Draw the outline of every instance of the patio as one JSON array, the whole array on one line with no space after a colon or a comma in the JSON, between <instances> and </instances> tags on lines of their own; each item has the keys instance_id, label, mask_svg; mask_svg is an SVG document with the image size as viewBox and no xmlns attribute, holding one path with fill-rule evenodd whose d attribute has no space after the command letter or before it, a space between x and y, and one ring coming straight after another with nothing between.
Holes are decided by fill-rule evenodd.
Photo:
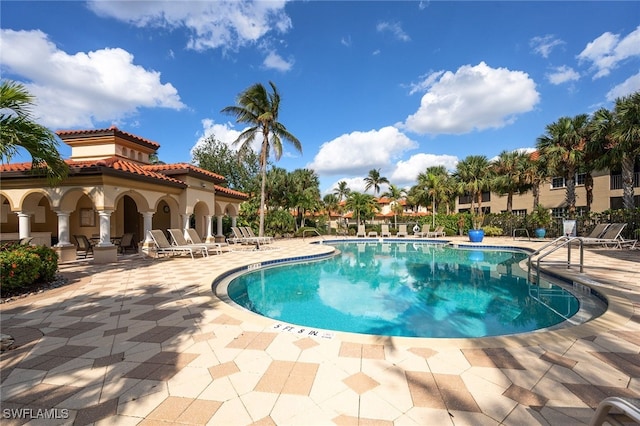
<instances>
[{"instance_id":1,"label":"patio","mask_svg":"<svg viewBox=\"0 0 640 426\"><path fill-rule=\"evenodd\" d=\"M70 285L0 305L2 333L15 336L17 348L1 354L1 400L4 424L85 424L152 425L185 424L236 425L458 425L587 424L599 402L607 396L640 397L640 250L585 249L585 274L571 273L598 288L610 299L610 309L602 316L578 327L506 337L471 339L429 339L376 337L336 332L329 336L311 336L274 328L275 321L238 310L218 300L211 292L211 282L223 271L272 259L324 253L329 247L297 240L276 241L277 250L233 252L201 258L144 259L133 254L113 264L68 263L61 266L61 272L71 280ZM537 248L544 243L491 237L484 244ZM41 408L57 419L35 420ZM567 269L553 268L555 272L567 274Z\"/></svg>"}]
</instances>

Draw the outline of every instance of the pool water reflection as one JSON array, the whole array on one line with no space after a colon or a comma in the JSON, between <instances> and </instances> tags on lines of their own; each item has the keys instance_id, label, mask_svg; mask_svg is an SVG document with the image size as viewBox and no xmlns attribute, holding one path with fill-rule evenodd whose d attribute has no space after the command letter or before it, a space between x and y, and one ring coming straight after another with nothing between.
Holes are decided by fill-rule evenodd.
<instances>
[{"instance_id":1,"label":"pool water reflection","mask_svg":"<svg viewBox=\"0 0 640 426\"><path fill-rule=\"evenodd\" d=\"M578 312L579 302L572 294L562 288L543 282L538 286L527 284L526 273L517 264L527 257L524 252L504 250L471 250L431 243L361 242L335 244L341 253L335 257L315 262L288 264L247 273L232 280L226 291L234 302L263 316L302 326L367 334L415 337L478 337L520 333L553 326Z\"/></svg>"}]
</instances>

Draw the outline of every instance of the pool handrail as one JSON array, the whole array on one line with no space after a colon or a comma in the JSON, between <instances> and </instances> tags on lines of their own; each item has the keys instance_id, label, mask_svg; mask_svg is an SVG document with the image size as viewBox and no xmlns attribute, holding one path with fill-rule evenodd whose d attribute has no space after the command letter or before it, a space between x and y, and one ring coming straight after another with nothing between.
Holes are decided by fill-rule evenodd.
<instances>
[{"instance_id":1,"label":"pool handrail","mask_svg":"<svg viewBox=\"0 0 640 426\"><path fill-rule=\"evenodd\" d=\"M531 278L532 270L532 262L534 257L539 255L536 260L536 268L537 272L536 279L536 284L539 284L540 278L540 263L545 257L553 253L559 249L566 246L567 248L567 261L562 263L567 265L567 269L570 269L572 265L571 260L571 244L576 241L579 241L580 252L579 265L581 274L584 270L584 243L581 237L572 237L563 235L548 243L536 250L528 256L528 262L527 260L528 270L527 277L529 282L534 282Z\"/></svg>"},{"instance_id":2,"label":"pool handrail","mask_svg":"<svg viewBox=\"0 0 640 426\"><path fill-rule=\"evenodd\" d=\"M313 228L314 229L307 229L303 230L302 235L303 240L304 242L305 234L308 232L314 233L318 236L321 237L322 240L326 240L325 239L323 235L319 233L317 229Z\"/></svg>"}]
</instances>

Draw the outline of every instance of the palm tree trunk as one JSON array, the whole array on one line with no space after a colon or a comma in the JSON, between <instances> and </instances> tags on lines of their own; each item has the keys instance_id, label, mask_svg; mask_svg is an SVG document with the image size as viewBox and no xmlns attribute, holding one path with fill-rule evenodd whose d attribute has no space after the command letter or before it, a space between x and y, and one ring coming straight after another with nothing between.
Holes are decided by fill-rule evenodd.
<instances>
[{"instance_id":1,"label":"palm tree trunk","mask_svg":"<svg viewBox=\"0 0 640 426\"><path fill-rule=\"evenodd\" d=\"M634 190L633 186L634 164L634 157L628 153L624 153L622 159L622 169L621 173L622 177L623 195L623 207L630 210L634 208Z\"/></svg>"},{"instance_id":2,"label":"palm tree trunk","mask_svg":"<svg viewBox=\"0 0 640 426\"><path fill-rule=\"evenodd\" d=\"M513 192L509 192L507 195L507 204L506 209L508 213L510 213L512 212L513 196Z\"/></svg>"},{"instance_id":3,"label":"palm tree trunk","mask_svg":"<svg viewBox=\"0 0 640 426\"><path fill-rule=\"evenodd\" d=\"M566 199L568 207L568 217L571 219L575 219L576 207L575 180L574 177L576 173L570 173L568 178L566 178Z\"/></svg>"},{"instance_id":4,"label":"palm tree trunk","mask_svg":"<svg viewBox=\"0 0 640 426\"><path fill-rule=\"evenodd\" d=\"M261 190L260 207L259 230L259 237L264 237L264 228L265 208L265 204L266 182L266 161L262 165L262 172L261 170L262 175Z\"/></svg>"},{"instance_id":5,"label":"palm tree trunk","mask_svg":"<svg viewBox=\"0 0 640 426\"><path fill-rule=\"evenodd\" d=\"M593 181L593 177L591 173L586 173L585 179L586 201L586 209L588 214L591 210L591 206L593 201L593 189L594 185Z\"/></svg>"}]
</instances>

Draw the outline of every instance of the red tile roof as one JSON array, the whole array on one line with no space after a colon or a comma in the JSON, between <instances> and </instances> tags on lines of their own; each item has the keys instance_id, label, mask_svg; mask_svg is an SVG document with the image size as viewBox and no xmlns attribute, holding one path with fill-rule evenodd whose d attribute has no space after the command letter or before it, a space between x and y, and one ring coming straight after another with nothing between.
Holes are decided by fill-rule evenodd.
<instances>
[{"instance_id":1,"label":"red tile roof","mask_svg":"<svg viewBox=\"0 0 640 426\"><path fill-rule=\"evenodd\" d=\"M148 146L149 147L157 150L161 146L158 143L121 130L114 126L109 127L111 128L103 129L81 130L59 130L55 133L63 140L76 136L97 136L102 134L118 136L131 141Z\"/></svg>"},{"instance_id":2,"label":"red tile roof","mask_svg":"<svg viewBox=\"0 0 640 426\"><path fill-rule=\"evenodd\" d=\"M236 198L245 200L249 198L247 194L228 188L217 185L214 185L215 189L216 192L220 192L224 194L233 198Z\"/></svg>"},{"instance_id":3,"label":"red tile roof","mask_svg":"<svg viewBox=\"0 0 640 426\"><path fill-rule=\"evenodd\" d=\"M175 174L185 174L194 173L206 176L213 179L219 183L221 183L226 180L223 176L187 163L176 163L172 164L161 164L147 165L143 167L149 170L164 172L163 173L168 175Z\"/></svg>"}]
</instances>

